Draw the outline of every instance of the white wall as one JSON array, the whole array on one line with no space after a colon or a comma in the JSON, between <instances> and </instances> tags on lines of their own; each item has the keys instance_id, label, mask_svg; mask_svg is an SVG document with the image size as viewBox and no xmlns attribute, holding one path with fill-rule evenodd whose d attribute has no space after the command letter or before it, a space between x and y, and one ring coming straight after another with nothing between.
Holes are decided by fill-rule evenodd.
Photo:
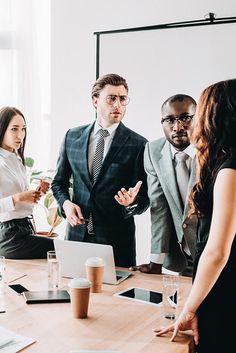
<instances>
[{"instance_id":1,"label":"white wall","mask_svg":"<svg viewBox=\"0 0 236 353\"><path fill-rule=\"evenodd\" d=\"M52 168L55 164L60 144L67 129L82 124L91 122L94 118L94 112L91 105L90 96L90 91L95 79L95 37L92 32L98 31L123 28L145 26L198 19L202 19L209 11L215 13L217 17L227 17L236 16L236 0L229 0L223 3L219 0L181 0L177 1L173 0L129 0L117 2L105 0L95 1L87 0L52 0L51 14L52 18L51 63L52 75L51 79L52 95L51 115L52 127L52 145L51 158ZM150 228L148 212L143 215L136 217L137 231L137 238L138 262L149 260ZM144 121L135 121L135 130L141 132ZM232 33L232 55L236 54L234 42L235 37ZM125 56L126 52L114 51L114 56ZM159 105L154 113L159 117ZM157 132L156 138L160 137L161 132ZM171 85L166 78L166 86ZM223 52L224 48L219 48L219 52ZM188 53L190 61L192 53ZM232 78L236 73L232 72ZM128 119L135 119L135 116Z\"/></svg>"}]
</instances>

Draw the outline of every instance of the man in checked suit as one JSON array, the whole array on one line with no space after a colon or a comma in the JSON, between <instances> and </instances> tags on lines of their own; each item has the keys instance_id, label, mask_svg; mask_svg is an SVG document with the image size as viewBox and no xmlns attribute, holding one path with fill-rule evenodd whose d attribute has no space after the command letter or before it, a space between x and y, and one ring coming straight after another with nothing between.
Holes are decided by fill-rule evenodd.
<instances>
[{"instance_id":1,"label":"man in checked suit","mask_svg":"<svg viewBox=\"0 0 236 353\"><path fill-rule=\"evenodd\" d=\"M134 215L143 213L149 206L147 190L146 176L143 165L143 156L146 139L123 125L122 120L126 111L126 106L129 102L127 81L117 74L108 74L98 79L92 87L92 99L93 105L96 110L97 117L94 123L74 128L68 131L63 142L58 160L56 174L52 184L52 190L61 210L68 222L66 236L68 240L81 241L113 245L115 265L126 267L135 265L136 261ZM71 175L73 180L73 190L71 198L69 191ZM96 163L101 159L100 166Z\"/></svg>"},{"instance_id":2,"label":"man in checked suit","mask_svg":"<svg viewBox=\"0 0 236 353\"><path fill-rule=\"evenodd\" d=\"M161 109L162 117L162 124L165 137L151 142L147 143L144 155L144 164L148 179L148 192L150 201L151 223L151 260L149 264L144 264L131 268L139 271L149 273L161 273L163 267L173 271L180 272L181 274L191 276L193 259L195 254L196 218L188 218L188 197L181 197L181 195L176 174L177 159L176 155L180 152L185 152L188 177L185 191L187 196L195 181L195 155L194 148L190 143L190 138L193 128L193 120L196 108L196 102L192 97L182 94L177 94L167 99L163 104Z\"/></svg>"}]
</instances>

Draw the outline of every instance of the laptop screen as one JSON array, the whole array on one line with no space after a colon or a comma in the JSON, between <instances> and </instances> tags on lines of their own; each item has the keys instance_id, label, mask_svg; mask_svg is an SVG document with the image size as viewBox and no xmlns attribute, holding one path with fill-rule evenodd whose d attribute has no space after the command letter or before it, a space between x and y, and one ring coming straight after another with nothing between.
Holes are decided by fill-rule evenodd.
<instances>
[{"instance_id":1,"label":"laptop screen","mask_svg":"<svg viewBox=\"0 0 236 353\"><path fill-rule=\"evenodd\" d=\"M105 264L104 270L103 283L116 284L117 282L115 266L114 259L113 250L112 246L108 245L92 243L81 242L64 240L55 239L54 244L57 255L61 260L61 268L62 276L70 278L81 277L86 277L86 271L85 264L86 260L90 257L101 257Z\"/></svg>"}]
</instances>

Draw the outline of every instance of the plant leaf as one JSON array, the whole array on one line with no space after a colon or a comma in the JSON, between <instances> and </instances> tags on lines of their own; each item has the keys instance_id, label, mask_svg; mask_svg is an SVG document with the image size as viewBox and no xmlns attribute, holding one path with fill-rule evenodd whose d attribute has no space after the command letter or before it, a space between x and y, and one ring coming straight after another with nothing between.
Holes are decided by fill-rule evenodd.
<instances>
[{"instance_id":1,"label":"plant leaf","mask_svg":"<svg viewBox=\"0 0 236 353\"><path fill-rule=\"evenodd\" d=\"M57 211L58 217L63 218L61 211L59 207L57 207Z\"/></svg>"},{"instance_id":2,"label":"plant leaf","mask_svg":"<svg viewBox=\"0 0 236 353\"><path fill-rule=\"evenodd\" d=\"M57 207L53 207L48 210L49 214L47 218L48 224L52 226L54 227L52 228L54 228L61 223L62 219L62 217L58 216L57 209Z\"/></svg>"},{"instance_id":3,"label":"plant leaf","mask_svg":"<svg viewBox=\"0 0 236 353\"><path fill-rule=\"evenodd\" d=\"M64 218L57 215L57 217L54 223L54 227L58 226L62 221L63 219Z\"/></svg>"},{"instance_id":4,"label":"plant leaf","mask_svg":"<svg viewBox=\"0 0 236 353\"><path fill-rule=\"evenodd\" d=\"M34 164L34 159L30 157L25 157L25 165L30 168L32 168Z\"/></svg>"},{"instance_id":5,"label":"plant leaf","mask_svg":"<svg viewBox=\"0 0 236 353\"><path fill-rule=\"evenodd\" d=\"M43 173L42 171L38 171L34 170L33 172L32 170L31 177L37 176Z\"/></svg>"},{"instance_id":6,"label":"plant leaf","mask_svg":"<svg viewBox=\"0 0 236 353\"><path fill-rule=\"evenodd\" d=\"M47 195L45 197L44 201L44 205L48 210L49 208L52 204L54 200L54 197L52 193L47 193Z\"/></svg>"}]
</instances>

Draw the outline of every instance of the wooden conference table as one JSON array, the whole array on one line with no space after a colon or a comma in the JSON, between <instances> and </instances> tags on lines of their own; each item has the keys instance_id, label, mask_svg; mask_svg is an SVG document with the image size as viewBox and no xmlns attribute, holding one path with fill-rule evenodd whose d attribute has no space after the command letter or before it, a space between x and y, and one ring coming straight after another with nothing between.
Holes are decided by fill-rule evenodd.
<instances>
[{"instance_id":1,"label":"wooden conference table","mask_svg":"<svg viewBox=\"0 0 236 353\"><path fill-rule=\"evenodd\" d=\"M193 340L190 332L179 334L176 342L169 342L170 335L163 337L155 337L152 332L153 328L168 324L170 320L162 318L161 308L156 306L118 298L112 295L125 288L134 286L162 292L162 275L151 275L134 272L133 276L118 285L103 285L103 293L90 293L89 314L88 319L74 319L71 314L70 303L59 303L27 305L22 296L15 293L6 286L3 297L3 303L6 313L0 313L0 325L21 335L33 338L37 341L24 349L23 352L34 353L67 353L78 350L114 350L124 353L193 353ZM7 282L19 283L30 290L47 290L47 267L46 260L6 260L6 272ZM185 277L181 277L180 296L180 304L181 306L190 288L191 280ZM63 286L67 285L68 279L63 278ZM23 275L27 275L20 279L16 279Z\"/></svg>"}]
</instances>

